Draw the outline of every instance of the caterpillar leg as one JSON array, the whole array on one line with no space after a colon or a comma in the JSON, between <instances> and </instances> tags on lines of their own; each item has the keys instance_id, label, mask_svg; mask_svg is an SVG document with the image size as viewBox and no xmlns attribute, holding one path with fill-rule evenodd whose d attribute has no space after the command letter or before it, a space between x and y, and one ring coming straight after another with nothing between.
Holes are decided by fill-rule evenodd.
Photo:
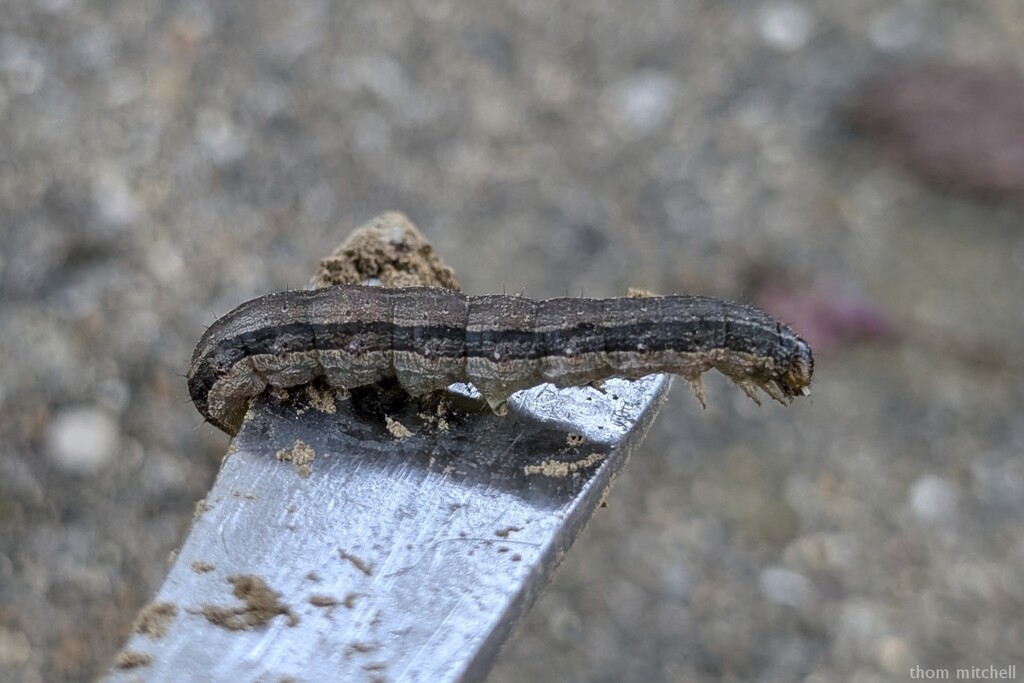
<instances>
[{"instance_id":1,"label":"caterpillar leg","mask_svg":"<svg viewBox=\"0 0 1024 683\"><path fill-rule=\"evenodd\" d=\"M691 385L696 398L704 409L706 409L706 398L703 385L702 378L699 374L695 378L687 378Z\"/></svg>"}]
</instances>

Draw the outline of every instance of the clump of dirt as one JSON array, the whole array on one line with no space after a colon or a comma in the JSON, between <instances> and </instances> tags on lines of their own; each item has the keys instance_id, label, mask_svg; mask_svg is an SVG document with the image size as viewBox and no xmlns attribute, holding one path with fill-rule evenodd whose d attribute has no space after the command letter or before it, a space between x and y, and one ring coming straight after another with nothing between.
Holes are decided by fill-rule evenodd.
<instances>
[{"instance_id":1,"label":"clump of dirt","mask_svg":"<svg viewBox=\"0 0 1024 683\"><path fill-rule=\"evenodd\" d=\"M313 382L305 386L305 391L307 399L313 408L325 414L334 414L337 412L336 395L336 390L328 385L317 382Z\"/></svg>"},{"instance_id":2,"label":"clump of dirt","mask_svg":"<svg viewBox=\"0 0 1024 683\"><path fill-rule=\"evenodd\" d=\"M153 655L144 652L134 651L120 651L115 659L115 667L119 669L133 669L151 664L153 660Z\"/></svg>"},{"instance_id":3,"label":"clump of dirt","mask_svg":"<svg viewBox=\"0 0 1024 683\"><path fill-rule=\"evenodd\" d=\"M339 555L341 559L350 562L354 567L367 576L372 576L373 572L373 566L357 556L340 549L339 550Z\"/></svg>"},{"instance_id":4,"label":"clump of dirt","mask_svg":"<svg viewBox=\"0 0 1024 683\"><path fill-rule=\"evenodd\" d=\"M313 594L308 599L310 604L316 607L327 608L329 611L341 603L336 597L324 594Z\"/></svg>"},{"instance_id":5,"label":"clump of dirt","mask_svg":"<svg viewBox=\"0 0 1024 683\"><path fill-rule=\"evenodd\" d=\"M241 607L229 607L214 605L204 605L196 612L204 617L211 623L233 631L244 630L251 630L265 626L270 620L279 615L287 617L289 627L299 624L299 618L289 607L280 601L280 594L272 590L261 577L253 575L233 575L228 577L228 582L232 584L234 596L244 603Z\"/></svg>"},{"instance_id":6,"label":"clump of dirt","mask_svg":"<svg viewBox=\"0 0 1024 683\"><path fill-rule=\"evenodd\" d=\"M296 440L290 448L278 450L276 453L277 460L291 462L295 464L297 472L304 478L309 476L310 471L310 464L316 459L316 452L310 445L301 440Z\"/></svg>"},{"instance_id":7,"label":"clump of dirt","mask_svg":"<svg viewBox=\"0 0 1024 683\"><path fill-rule=\"evenodd\" d=\"M605 454L595 452L574 461L547 460L535 465L528 465L524 467L525 474L530 475L538 474L555 478L563 478L578 471L595 465L604 460Z\"/></svg>"},{"instance_id":8,"label":"clump of dirt","mask_svg":"<svg viewBox=\"0 0 1024 683\"><path fill-rule=\"evenodd\" d=\"M278 450L276 453L276 460L292 462L297 465L309 464L315 460L316 456L315 450L308 444L301 440L296 440L293 444L291 448Z\"/></svg>"},{"instance_id":9,"label":"clump of dirt","mask_svg":"<svg viewBox=\"0 0 1024 683\"><path fill-rule=\"evenodd\" d=\"M388 212L377 217L355 231L330 255L321 261L317 272L311 280L311 285L316 288L342 284L361 284L375 280L385 287L433 286L459 291L460 287L453 269L441 260L430 243L405 215L397 212Z\"/></svg>"},{"instance_id":10,"label":"clump of dirt","mask_svg":"<svg viewBox=\"0 0 1024 683\"><path fill-rule=\"evenodd\" d=\"M138 634L145 635L154 640L158 640L166 634L171 623L177 614L178 608L172 603L164 602L160 603L151 603L140 611L133 625L133 631Z\"/></svg>"},{"instance_id":11,"label":"clump of dirt","mask_svg":"<svg viewBox=\"0 0 1024 683\"><path fill-rule=\"evenodd\" d=\"M388 416L385 416L385 422L388 430L396 439L403 440L412 436L412 432L404 425L398 421Z\"/></svg>"}]
</instances>

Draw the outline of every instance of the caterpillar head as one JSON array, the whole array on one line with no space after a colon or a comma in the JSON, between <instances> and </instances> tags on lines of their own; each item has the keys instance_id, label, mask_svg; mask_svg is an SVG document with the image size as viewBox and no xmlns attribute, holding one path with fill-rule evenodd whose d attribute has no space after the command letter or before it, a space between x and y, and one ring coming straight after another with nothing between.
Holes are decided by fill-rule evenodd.
<instances>
[{"instance_id":1,"label":"caterpillar head","mask_svg":"<svg viewBox=\"0 0 1024 683\"><path fill-rule=\"evenodd\" d=\"M783 392L787 397L792 398L800 395L809 396L814 366L813 355L809 345L802 339L797 336L795 346L789 355L785 369L777 381Z\"/></svg>"}]
</instances>

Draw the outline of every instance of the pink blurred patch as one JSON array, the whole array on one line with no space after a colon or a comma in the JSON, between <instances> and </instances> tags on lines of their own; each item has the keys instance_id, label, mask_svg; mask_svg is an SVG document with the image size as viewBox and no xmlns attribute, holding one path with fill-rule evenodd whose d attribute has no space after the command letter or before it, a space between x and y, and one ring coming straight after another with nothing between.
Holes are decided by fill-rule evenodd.
<instances>
[{"instance_id":1,"label":"pink blurred patch","mask_svg":"<svg viewBox=\"0 0 1024 683\"><path fill-rule=\"evenodd\" d=\"M828 353L841 347L865 342L878 343L890 343L896 341L900 336L892 320L881 307L859 296L850 294L828 286L802 291L776 284L764 284L754 295L758 305L791 327L810 344L815 353Z\"/></svg>"},{"instance_id":2,"label":"pink blurred patch","mask_svg":"<svg viewBox=\"0 0 1024 683\"><path fill-rule=\"evenodd\" d=\"M847 116L887 157L944 186L975 192L987 196L1024 200L1024 76L1008 68L946 65L932 65L894 74L887 73L866 84L848 108Z\"/></svg>"}]
</instances>

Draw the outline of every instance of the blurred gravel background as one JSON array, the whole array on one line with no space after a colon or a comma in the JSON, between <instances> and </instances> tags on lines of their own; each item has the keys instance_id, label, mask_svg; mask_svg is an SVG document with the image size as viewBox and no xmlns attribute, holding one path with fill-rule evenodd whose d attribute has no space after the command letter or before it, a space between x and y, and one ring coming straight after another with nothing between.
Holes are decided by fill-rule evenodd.
<instances>
[{"instance_id":1,"label":"blurred gravel background","mask_svg":"<svg viewBox=\"0 0 1024 683\"><path fill-rule=\"evenodd\" d=\"M503 655L491 681L900 681L919 670L1013 664L1024 677L1024 313L1024 208L944 191L890 166L845 124L841 113L866 79L927 61L1024 69L1024 5L1018 0L907 0L494 2L277 0L202 2L159 0L0 0L0 681L87 681L106 669L137 612L158 585L227 446L226 436L201 424L181 377L202 327L246 298L306 282L316 263L352 229L386 209L403 210L430 237L470 293L622 295L628 286L715 294L761 303L804 330L820 351L813 397L789 408L755 406L722 381L710 381L705 412L680 384L651 435Z\"/></svg>"}]
</instances>

